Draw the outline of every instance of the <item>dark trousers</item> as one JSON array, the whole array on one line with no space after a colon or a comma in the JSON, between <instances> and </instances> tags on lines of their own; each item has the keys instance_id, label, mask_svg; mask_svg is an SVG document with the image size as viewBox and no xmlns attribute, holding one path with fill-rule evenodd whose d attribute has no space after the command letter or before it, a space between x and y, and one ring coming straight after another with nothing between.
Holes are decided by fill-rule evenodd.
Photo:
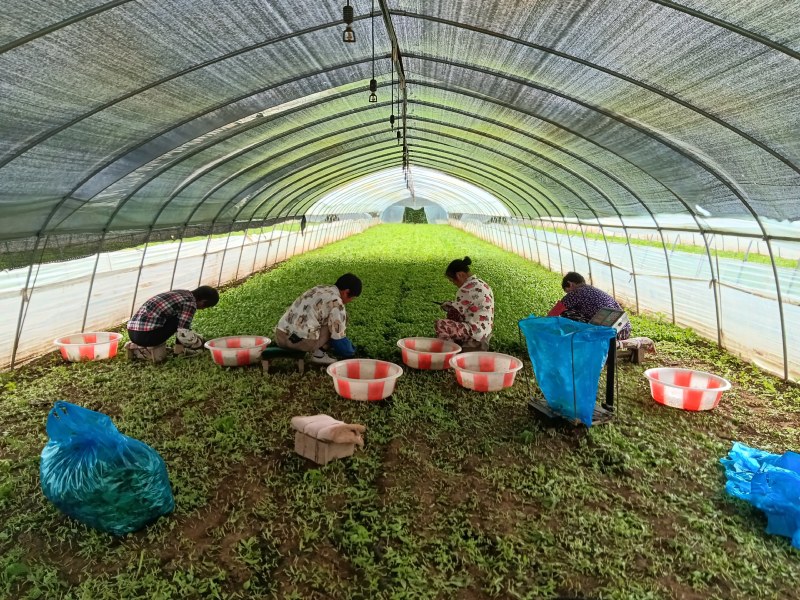
<instances>
[{"instance_id":1,"label":"dark trousers","mask_svg":"<svg viewBox=\"0 0 800 600\"><path fill-rule=\"evenodd\" d=\"M135 345L146 347L153 347L158 346L164 343L173 335L177 332L178 326L178 316L168 317L164 325L151 331L140 331L128 330L129 338Z\"/></svg>"}]
</instances>

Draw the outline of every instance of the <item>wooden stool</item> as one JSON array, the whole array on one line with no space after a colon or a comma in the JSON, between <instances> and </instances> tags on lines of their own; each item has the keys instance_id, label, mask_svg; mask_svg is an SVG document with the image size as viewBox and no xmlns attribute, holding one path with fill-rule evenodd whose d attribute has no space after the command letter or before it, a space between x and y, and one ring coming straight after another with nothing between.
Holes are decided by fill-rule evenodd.
<instances>
[{"instance_id":1,"label":"wooden stool","mask_svg":"<svg viewBox=\"0 0 800 600\"><path fill-rule=\"evenodd\" d=\"M275 359L293 359L297 361L297 367L300 374L304 374L306 352L298 350L286 349L276 346L272 347L268 347L262 351L261 358L263 372L266 374L269 372L270 362Z\"/></svg>"}]
</instances>

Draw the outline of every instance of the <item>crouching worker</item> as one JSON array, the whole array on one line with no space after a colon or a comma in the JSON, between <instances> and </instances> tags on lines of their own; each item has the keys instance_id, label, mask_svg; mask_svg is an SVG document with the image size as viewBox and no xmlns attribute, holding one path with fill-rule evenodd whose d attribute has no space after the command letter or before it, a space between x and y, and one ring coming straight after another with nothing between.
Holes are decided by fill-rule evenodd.
<instances>
[{"instance_id":1,"label":"crouching worker","mask_svg":"<svg viewBox=\"0 0 800 600\"><path fill-rule=\"evenodd\" d=\"M297 298L282 316L275 331L275 342L281 348L311 352L310 362L317 364L327 365L337 361L323 350L327 347L339 358L351 358L355 353L355 349L346 335L347 314L344 306L361 294L362 282L357 276L348 273L340 277L334 285L321 285L310 289Z\"/></svg>"},{"instance_id":2,"label":"crouching worker","mask_svg":"<svg viewBox=\"0 0 800 600\"><path fill-rule=\"evenodd\" d=\"M601 308L608 308L618 310L623 310L617 301L610 295L592 286L587 284L583 276L575 272L569 272L562 278L562 288L566 295L549 311L548 316L559 316L573 320L588 323ZM631 331L631 326L628 322L617 334L617 340L624 340L630 337Z\"/></svg>"},{"instance_id":3,"label":"crouching worker","mask_svg":"<svg viewBox=\"0 0 800 600\"><path fill-rule=\"evenodd\" d=\"M493 330L494 304L493 293L489 285L470 273L471 258L466 257L462 260L453 260L446 269L445 275L458 289L455 302L443 302L440 307L447 312L447 318L435 321L435 330L438 338L452 341L460 345L465 351L476 350L487 350Z\"/></svg>"},{"instance_id":4,"label":"crouching worker","mask_svg":"<svg viewBox=\"0 0 800 600\"><path fill-rule=\"evenodd\" d=\"M158 294L145 302L128 322L127 329L131 341L126 346L129 357L160 362L167 358L166 342L171 336L176 334L176 352L184 351L188 355L202 350L203 338L191 331L191 324L196 310L213 307L218 303L219 297L217 290L209 286L201 286L194 290L175 290Z\"/></svg>"}]
</instances>

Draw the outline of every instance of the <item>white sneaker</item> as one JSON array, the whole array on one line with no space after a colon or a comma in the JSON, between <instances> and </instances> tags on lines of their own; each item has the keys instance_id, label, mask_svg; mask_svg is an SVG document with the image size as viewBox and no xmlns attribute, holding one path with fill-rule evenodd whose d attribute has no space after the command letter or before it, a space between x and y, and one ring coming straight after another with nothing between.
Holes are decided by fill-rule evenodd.
<instances>
[{"instance_id":1,"label":"white sneaker","mask_svg":"<svg viewBox=\"0 0 800 600\"><path fill-rule=\"evenodd\" d=\"M309 356L309 361L314 364L324 365L328 365L332 364L337 361L337 359L328 355L328 354L323 351L317 351Z\"/></svg>"}]
</instances>

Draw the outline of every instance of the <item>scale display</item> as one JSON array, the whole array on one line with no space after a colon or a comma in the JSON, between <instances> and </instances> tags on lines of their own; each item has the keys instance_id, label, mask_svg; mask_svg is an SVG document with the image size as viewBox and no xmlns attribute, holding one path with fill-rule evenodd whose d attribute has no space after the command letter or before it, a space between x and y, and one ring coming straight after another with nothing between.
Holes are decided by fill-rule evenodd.
<instances>
[{"instance_id":1,"label":"scale display","mask_svg":"<svg viewBox=\"0 0 800 600\"><path fill-rule=\"evenodd\" d=\"M600 308L592 318L589 323L595 325L611 327L618 331L619 331L630 322L626 314L623 310L608 308Z\"/></svg>"}]
</instances>

